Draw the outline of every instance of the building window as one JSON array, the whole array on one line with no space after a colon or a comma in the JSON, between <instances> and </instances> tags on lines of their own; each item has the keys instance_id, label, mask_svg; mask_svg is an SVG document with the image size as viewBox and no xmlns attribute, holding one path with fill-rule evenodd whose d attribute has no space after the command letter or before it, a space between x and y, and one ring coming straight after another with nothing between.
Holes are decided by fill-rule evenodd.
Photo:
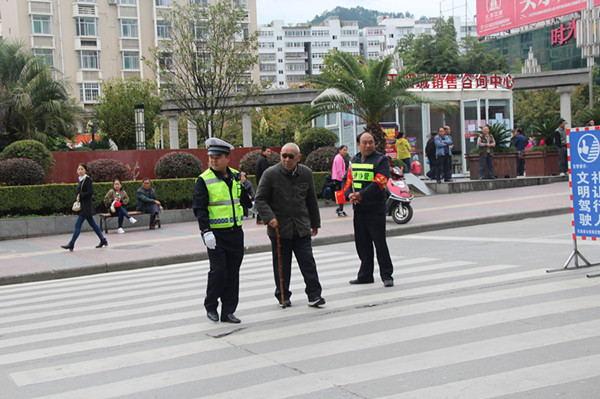
<instances>
[{"instance_id":1,"label":"building window","mask_svg":"<svg viewBox=\"0 0 600 399\"><path fill-rule=\"evenodd\" d=\"M191 0L190 2L191 4L195 4L201 6L208 6L208 0Z\"/></svg>"},{"instance_id":2,"label":"building window","mask_svg":"<svg viewBox=\"0 0 600 399\"><path fill-rule=\"evenodd\" d=\"M51 49L39 48L34 48L33 47L32 52L35 57L39 58L42 63L51 67L53 66L53 50Z\"/></svg>"},{"instance_id":3,"label":"building window","mask_svg":"<svg viewBox=\"0 0 600 399\"><path fill-rule=\"evenodd\" d=\"M155 0L155 5L161 7L167 7L171 5L171 0Z\"/></svg>"},{"instance_id":4,"label":"building window","mask_svg":"<svg viewBox=\"0 0 600 399\"><path fill-rule=\"evenodd\" d=\"M51 34L51 23L50 16L44 15L32 15L32 30L33 34L44 34L46 35Z\"/></svg>"},{"instance_id":5,"label":"building window","mask_svg":"<svg viewBox=\"0 0 600 399\"><path fill-rule=\"evenodd\" d=\"M159 20L156 22L157 36L158 38L163 39L168 39L170 36L170 24L168 21L164 20Z\"/></svg>"},{"instance_id":6,"label":"building window","mask_svg":"<svg viewBox=\"0 0 600 399\"><path fill-rule=\"evenodd\" d=\"M135 51L124 51L123 54L123 69L126 70L138 70L140 69L140 65L139 60L140 62L139 52Z\"/></svg>"},{"instance_id":7,"label":"building window","mask_svg":"<svg viewBox=\"0 0 600 399\"><path fill-rule=\"evenodd\" d=\"M121 37L126 38L137 38L138 36L138 29L137 20L133 19L123 19L119 22L121 22Z\"/></svg>"},{"instance_id":8,"label":"building window","mask_svg":"<svg viewBox=\"0 0 600 399\"><path fill-rule=\"evenodd\" d=\"M136 5L136 0L119 0L119 4L122 5Z\"/></svg>"},{"instance_id":9,"label":"building window","mask_svg":"<svg viewBox=\"0 0 600 399\"><path fill-rule=\"evenodd\" d=\"M80 53L80 69L95 70L99 69L99 52L96 50L81 50Z\"/></svg>"},{"instance_id":10,"label":"building window","mask_svg":"<svg viewBox=\"0 0 600 399\"><path fill-rule=\"evenodd\" d=\"M84 103L97 103L100 95L100 87L99 83L95 82L85 82L80 85L80 101Z\"/></svg>"},{"instance_id":11,"label":"building window","mask_svg":"<svg viewBox=\"0 0 600 399\"><path fill-rule=\"evenodd\" d=\"M76 17L76 32L77 36L97 36L97 23L96 18L92 17Z\"/></svg>"},{"instance_id":12,"label":"building window","mask_svg":"<svg viewBox=\"0 0 600 399\"><path fill-rule=\"evenodd\" d=\"M276 45L272 42L259 42L258 44L258 48L274 48L275 46Z\"/></svg>"}]
</instances>

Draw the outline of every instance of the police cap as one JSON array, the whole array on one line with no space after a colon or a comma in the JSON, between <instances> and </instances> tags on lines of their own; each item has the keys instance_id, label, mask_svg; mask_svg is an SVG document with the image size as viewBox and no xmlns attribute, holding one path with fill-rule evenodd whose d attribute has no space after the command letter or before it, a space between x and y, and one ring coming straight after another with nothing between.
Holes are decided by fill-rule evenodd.
<instances>
[{"instance_id":1,"label":"police cap","mask_svg":"<svg viewBox=\"0 0 600 399\"><path fill-rule=\"evenodd\" d=\"M209 155L219 155L221 154L228 155L234 147L230 144L223 140L216 138L210 138L205 141L205 146L207 149Z\"/></svg>"}]
</instances>

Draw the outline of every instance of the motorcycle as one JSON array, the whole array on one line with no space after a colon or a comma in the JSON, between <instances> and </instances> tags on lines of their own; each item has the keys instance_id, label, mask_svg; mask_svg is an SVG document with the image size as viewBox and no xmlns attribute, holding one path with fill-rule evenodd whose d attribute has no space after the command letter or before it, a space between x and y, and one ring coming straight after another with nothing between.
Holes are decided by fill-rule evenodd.
<instances>
[{"instance_id":1,"label":"motorcycle","mask_svg":"<svg viewBox=\"0 0 600 399\"><path fill-rule=\"evenodd\" d=\"M387 182L387 189L388 197L386 201L386 214L392 217L395 223L400 224L406 224L411 220L413 213L411 202L414 197L410 192L410 190L404 178L404 174L402 169L398 167L392 167L390 173L391 177Z\"/></svg>"}]
</instances>

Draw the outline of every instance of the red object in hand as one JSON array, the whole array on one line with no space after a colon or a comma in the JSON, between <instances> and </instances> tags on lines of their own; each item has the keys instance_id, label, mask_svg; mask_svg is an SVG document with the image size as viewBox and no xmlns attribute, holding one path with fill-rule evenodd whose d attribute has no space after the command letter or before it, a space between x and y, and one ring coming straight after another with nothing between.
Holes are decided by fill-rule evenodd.
<instances>
[{"instance_id":1,"label":"red object in hand","mask_svg":"<svg viewBox=\"0 0 600 399\"><path fill-rule=\"evenodd\" d=\"M119 201L115 201L114 203L114 207L117 208L121 207L122 205L123 204Z\"/></svg>"},{"instance_id":2,"label":"red object in hand","mask_svg":"<svg viewBox=\"0 0 600 399\"><path fill-rule=\"evenodd\" d=\"M335 191L335 198L336 204L341 205L345 204L348 202L345 197L343 189L338 191Z\"/></svg>"}]
</instances>

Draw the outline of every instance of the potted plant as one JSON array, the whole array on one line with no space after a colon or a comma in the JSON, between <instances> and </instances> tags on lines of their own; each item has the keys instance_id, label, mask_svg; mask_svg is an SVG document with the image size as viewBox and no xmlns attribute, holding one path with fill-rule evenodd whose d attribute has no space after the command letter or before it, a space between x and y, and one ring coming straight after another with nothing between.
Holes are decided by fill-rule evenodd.
<instances>
[{"instance_id":1,"label":"potted plant","mask_svg":"<svg viewBox=\"0 0 600 399\"><path fill-rule=\"evenodd\" d=\"M558 149L553 144L553 138L555 131L559 124L560 116L548 118L533 126L538 141L538 145L533 147L524 153L526 176L550 176L559 174L559 168Z\"/></svg>"},{"instance_id":2,"label":"potted plant","mask_svg":"<svg viewBox=\"0 0 600 399\"><path fill-rule=\"evenodd\" d=\"M494 174L500 178L515 178L517 174L517 154L514 148L510 146L511 136L511 130L501 123L494 123L490 128L490 134L493 136L496 143L493 154L493 164ZM480 178L479 173L479 150L476 146L466 157L468 162L471 180L475 180ZM482 134L481 129L478 134Z\"/></svg>"}]
</instances>

